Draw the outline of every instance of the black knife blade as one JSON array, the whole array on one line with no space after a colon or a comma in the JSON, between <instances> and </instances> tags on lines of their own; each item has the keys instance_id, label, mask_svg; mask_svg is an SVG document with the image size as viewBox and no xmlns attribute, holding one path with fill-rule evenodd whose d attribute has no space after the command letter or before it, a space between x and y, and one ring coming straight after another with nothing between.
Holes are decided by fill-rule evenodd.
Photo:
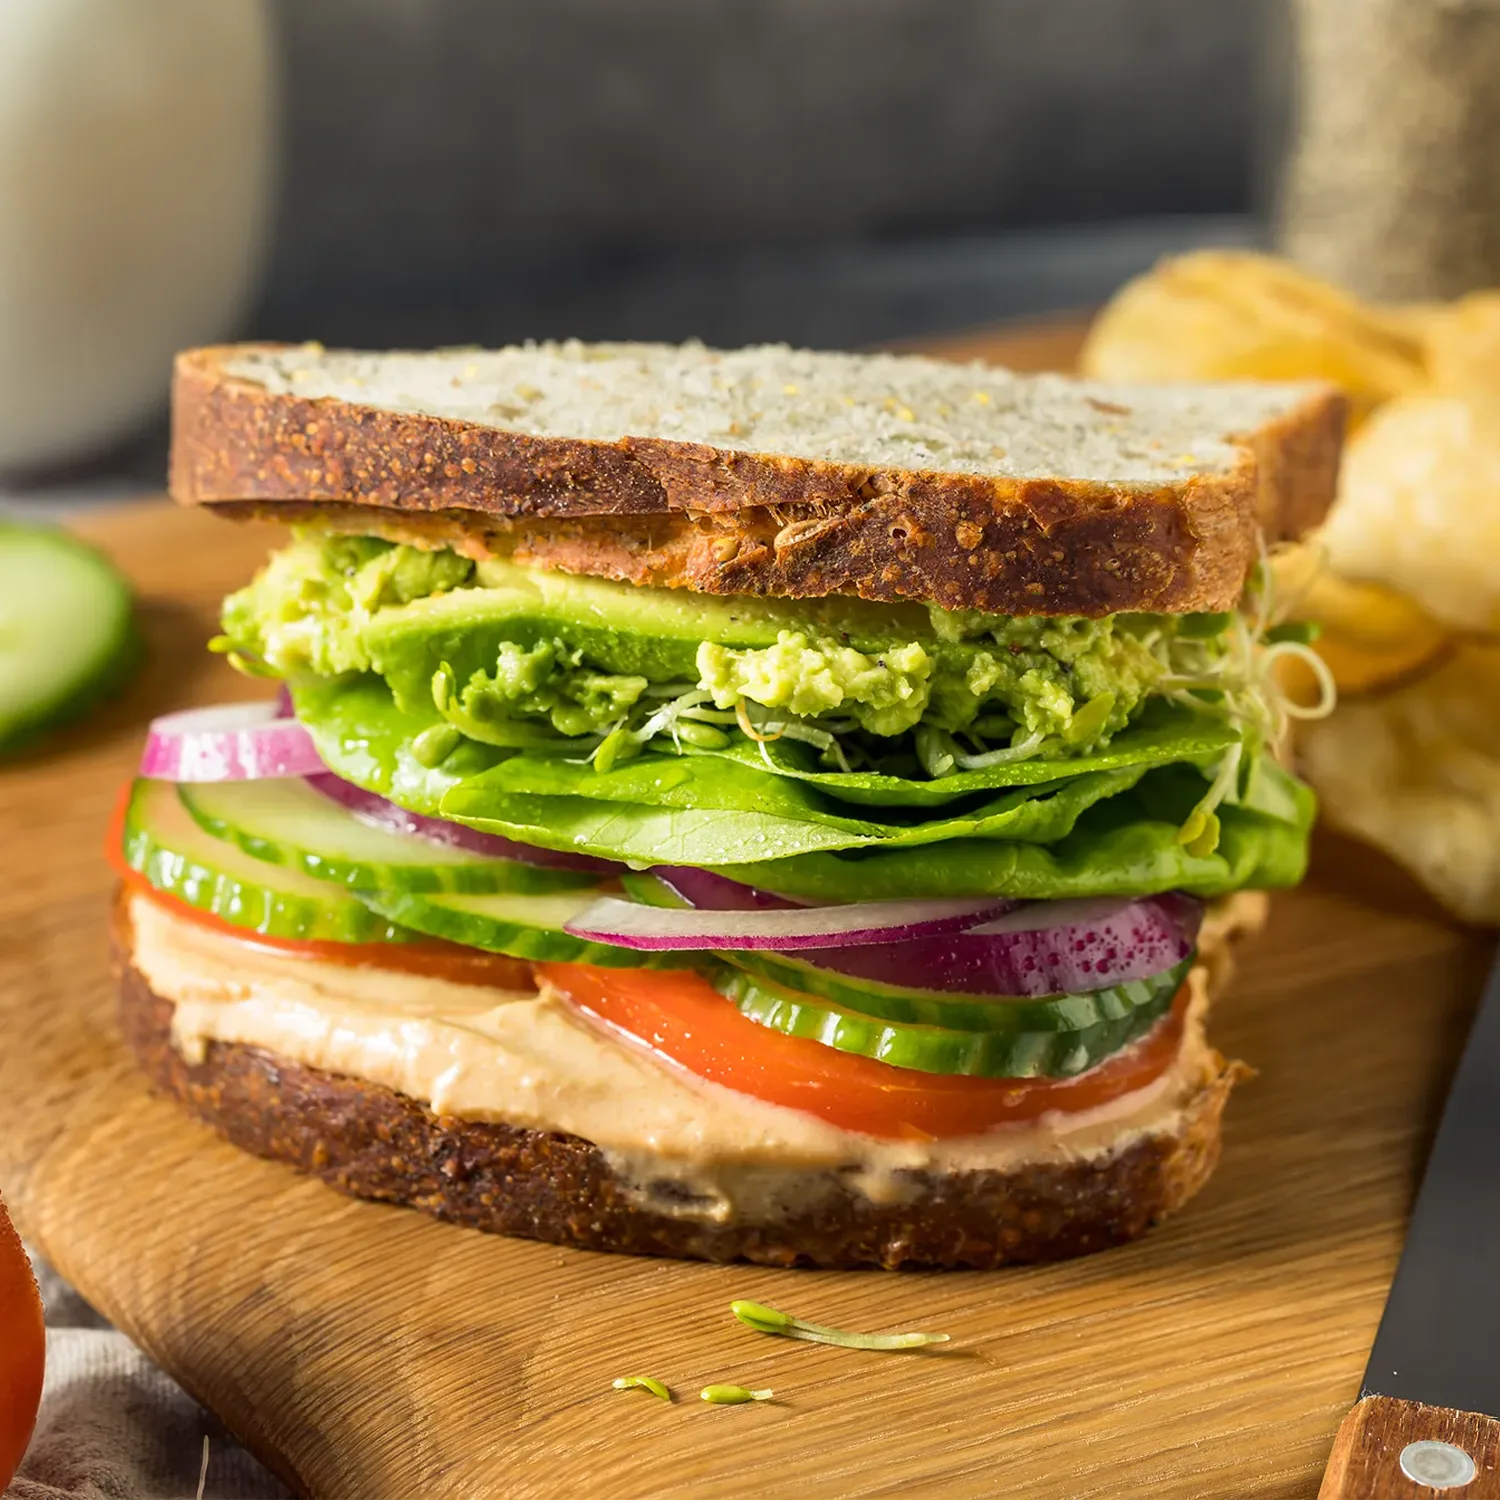
<instances>
[{"instance_id":1,"label":"black knife blade","mask_svg":"<svg viewBox=\"0 0 1500 1500\"><path fill-rule=\"evenodd\" d=\"M1500 1500L1500 962L1496 959L1449 1093L1364 1379L1361 1399L1339 1429L1319 1500L1368 1500L1449 1493L1464 1500Z\"/></svg>"},{"instance_id":2,"label":"black knife blade","mask_svg":"<svg viewBox=\"0 0 1500 1500\"><path fill-rule=\"evenodd\" d=\"M1413 1213L1402 1255L1365 1374L1363 1392L1500 1417L1500 960L1496 961L1452 1084Z\"/></svg>"}]
</instances>

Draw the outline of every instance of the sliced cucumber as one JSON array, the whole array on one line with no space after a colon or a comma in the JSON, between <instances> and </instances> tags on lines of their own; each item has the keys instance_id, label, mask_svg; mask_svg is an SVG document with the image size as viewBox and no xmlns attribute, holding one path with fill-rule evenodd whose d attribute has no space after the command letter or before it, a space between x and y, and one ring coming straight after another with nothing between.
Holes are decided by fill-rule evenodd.
<instances>
[{"instance_id":1,"label":"sliced cucumber","mask_svg":"<svg viewBox=\"0 0 1500 1500\"><path fill-rule=\"evenodd\" d=\"M650 906L679 909L687 907L688 903L656 876L648 871L641 872L626 870L618 877L627 896L637 903Z\"/></svg>"},{"instance_id":2,"label":"sliced cucumber","mask_svg":"<svg viewBox=\"0 0 1500 1500\"><path fill-rule=\"evenodd\" d=\"M1139 1012L1170 1001L1186 976L1192 958L1159 974L1094 991L1035 998L983 997L899 987L844 975L783 954L752 951L719 955L759 979L803 995L814 995L830 1000L837 1008L904 1025L936 1026L948 1030L1012 1034L1020 1032L1076 1033L1098 1025L1122 1021Z\"/></svg>"},{"instance_id":3,"label":"sliced cucumber","mask_svg":"<svg viewBox=\"0 0 1500 1500\"><path fill-rule=\"evenodd\" d=\"M139 655L129 587L103 555L60 529L0 523L0 750L8 749L53 725L81 713L123 680Z\"/></svg>"},{"instance_id":4,"label":"sliced cucumber","mask_svg":"<svg viewBox=\"0 0 1500 1500\"><path fill-rule=\"evenodd\" d=\"M357 889L487 893L502 892L537 893L592 886L596 878L583 872L543 867L491 857L370 825L299 778L281 778L181 786L180 797L196 822L209 833L233 843L257 859L294 868L314 877Z\"/></svg>"},{"instance_id":5,"label":"sliced cucumber","mask_svg":"<svg viewBox=\"0 0 1500 1500\"><path fill-rule=\"evenodd\" d=\"M925 1025L904 1025L842 1010L823 999L811 999L733 968L719 974L717 987L747 1018L784 1034L811 1039L844 1052L927 1073L999 1078L1071 1077L1088 1070L1147 1033L1170 1008L1172 993L1123 1017L1070 1031L960 1031Z\"/></svg>"},{"instance_id":6,"label":"sliced cucumber","mask_svg":"<svg viewBox=\"0 0 1500 1500\"><path fill-rule=\"evenodd\" d=\"M536 895L451 895L384 890L360 892L363 900L393 921L417 931L479 949L545 962L574 962L608 966L661 966L662 958L676 958L675 967L683 967L682 956L640 952L577 938L561 929L596 899L597 890Z\"/></svg>"},{"instance_id":7,"label":"sliced cucumber","mask_svg":"<svg viewBox=\"0 0 1500 1500\"><path fill-rule=\"evenodd\" d=\"M273 937L350 942L404 941L414 936L358 900L296 869L260 861L232 843L217 838L193 821L174 784L143 779L135 782L125 820L124 851L126 862L153 886L198 909L211 913L228 923Z\"/></svg>"}]
</instances>

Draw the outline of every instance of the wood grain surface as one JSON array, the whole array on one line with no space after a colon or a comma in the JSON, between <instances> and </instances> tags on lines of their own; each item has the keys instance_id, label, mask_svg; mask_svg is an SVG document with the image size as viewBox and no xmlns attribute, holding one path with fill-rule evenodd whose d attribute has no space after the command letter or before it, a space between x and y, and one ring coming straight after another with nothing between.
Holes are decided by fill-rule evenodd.
<instances>
[{"instance_id":1,"label":"wood grain surface","mask_svg":"<svg viewBox=\"0 0 1500 1500\"><path fill-rule=\"evenodd\" d=\"M144 1089L114 1029L104 944L110 879L98 852L112 800L135 760L146 719L171 707L256 692L203 650L221 594L244 580L275 535L160 506L112 515L86 528L136 580L151 648L149 669L125 699L0 774L0 1185L24 1233L83 1291L301 1492L322 1496L677 1497L1027 1496L1027 1500L1315 1496L1336 1428L1354 1401L1431 1132L1490 957L1491 939L1456 927L1383 859L1331 836L1319 836L1310 884L1282 898L1213 1020L1216 1041L1260 1070L1232 1100L1220 1172L1188 1210L1137 1245L1057 1266L984 1274L793 1273L616 1258L482 1236L401 1210L360 1203L235 1151ZM746 1296L845 1327L944 1329L952 1345L902 1356L824 1348L755 1335L729 1318L730 1299ZM695 1397L706 1383L773 1388L773 1403L710 1408ZM679 1392L675 1405L609 1387L616 1375L655 1374ZM1077 329L1064 329L1020 350L1043 364L1067 358ZM962 352L1013 353L992 340Z\"/></svg>"}]
</instances>

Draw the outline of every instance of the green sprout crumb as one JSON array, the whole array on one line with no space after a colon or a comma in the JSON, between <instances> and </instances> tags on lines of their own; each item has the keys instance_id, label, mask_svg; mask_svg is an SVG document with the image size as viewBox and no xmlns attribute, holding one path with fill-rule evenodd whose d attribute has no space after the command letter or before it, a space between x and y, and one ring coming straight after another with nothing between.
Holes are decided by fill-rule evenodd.
<instances>
[{"instance_id":1,"label":"green sprout crumb","mask_svg":"<svg viewBox=\"0 0 1500 1500\"><path fill-rule=\"evenodd\" d=\"M731 1303L731 1311L738 1320L758 1332L850 1348L876 1350L901 1350L948 1342L950 1336L944 1333L908 1332L893 1334L857 1334L810 1322L748 1300L737 1300Z\"/></svg>"},{"instance_id":2,"label":"green sprout crumb","mask_svg":"<svg viewBox=\"0 0 1500 1500\"><path fill-rule=\"evenodd\" d=\"M700 1393L701 1399L707 1403L719 1405L733 1405L772 1400L774 1394L770 1389L754 1390L741 1386L729 1384L712 1384L704 1388Z\"/></svg>"},{"instance_id":3,"label":"green sprout crumb","mask_svg":"<svg viewBox=\"0 0 1500 1500\"><path fill-rule=\"evenodd\" d=\"M616 1378L612 1383L613 1390L640 1388L661 1399L671 1402L673 1398L671 1391L664 1383L652 1377L636 1375Z\"/></svg>"}]
</instances>

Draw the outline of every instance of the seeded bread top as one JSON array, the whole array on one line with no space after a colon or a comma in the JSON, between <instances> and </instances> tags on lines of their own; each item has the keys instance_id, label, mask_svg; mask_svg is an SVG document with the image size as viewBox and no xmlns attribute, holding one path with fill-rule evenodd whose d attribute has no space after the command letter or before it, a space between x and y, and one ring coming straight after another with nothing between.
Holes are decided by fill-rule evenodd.
<instances>
[{"instance_id":1,"label":"seeded bread top","mask_svg":"<svg viewBox=\"0 0 1500 1500\"><path fill-rule=\"evenodd\" d=\"M771 345L721 352L696 344L586 344L573 340L495 350L451 349L428 353L324 351L320 346L243 350L224 359L224 374L260 385L270 393L312 400L331 398L393 412L442 418L530 436L613 442L629 437L651 437L729 449L884 469L925 470L1022 479L1047 477L1119 484L1160 484L1231 472L1243 456L1244 438L1319 394L1316 385L1113 386L1052 375L1022 375L976 363L964 366L913 356L824 353Z\"/></svg>"},{"instance_id":2,"label":"seeded bread top","mask_svg":"<svg viewBox=\"0 0 1500 1500\"><path fill-rule=\"evenodd\" d=\"M1297 535L1320 520L1332 499L1344 422L1343 398L1323 385L1120 387L900 356L819 354L771 346L724 353L689 346L564 344L375 355L301 346L226 346L180 354L174 382L171 487L174 498L234 515L269 514L580 573L709 593L923 600L1001 613L1103 615L1125 610L1176 612L1232 608L1263 541Z\"/></svg>"}]
</instances>

